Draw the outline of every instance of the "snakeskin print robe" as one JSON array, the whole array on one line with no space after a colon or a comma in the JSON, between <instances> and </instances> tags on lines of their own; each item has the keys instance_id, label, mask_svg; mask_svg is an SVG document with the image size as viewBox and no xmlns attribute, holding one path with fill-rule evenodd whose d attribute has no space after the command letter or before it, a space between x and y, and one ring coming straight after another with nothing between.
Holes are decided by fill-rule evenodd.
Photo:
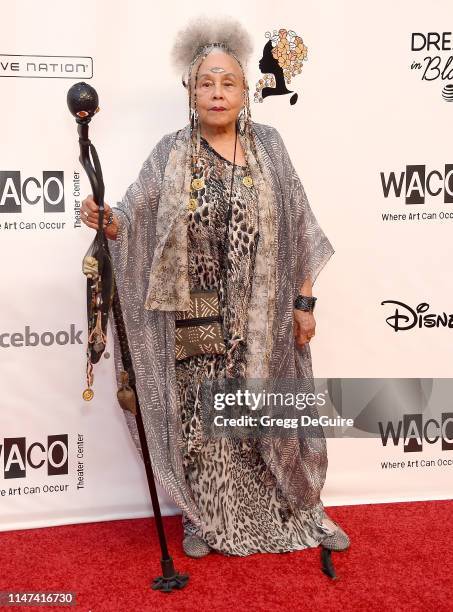
<instances>
[{"instance_id":1,"label":"snakeskin print robe","mask_svg":"<svg viewBox=\"0 0 453 612\"><path fill-rule=\"evenodd\" d=\"M186 127L162 138L145 161L138 177L114 209L119 219L118 239L109 242L110 250L132 356L145 431L154 471L158 481L178 506L195 525L200 525L200 516L184 474L182 451L184 445L177 402L174 351L175 310L185 310L188 297L188 280L183 279L180 302L175 301L171 309L172 271L184 270L184 257L175 256L174 269L167 257L173 243L169 237L172 228L184 228L174 223L176 218L183 219L178 208L168 194L168 186L172 184L167 165L178 148L187 151L190 130ZM270 378L312 380L312 368L309 344L300 349L296 346L293 334L293 302L304 280L309 276L313 282L334 251L312 212L304 190L279 133L275 128L253 122L260 161L267 174L266 188L272 191L275 222L272 264L275 270L275 298L273 302L271 348L266 353ZM317 524L321 524L324 513L320 495L326 477L327 459L325 438L320 430L315 436L301 438L297 435L280 438L263 436L259 450L292 509L302 509L312 514ZM125 417L136 447L141 456L141 451L135 417L125 411ZM162 293L164 301L168 296L168 304L161 309L150 303L152 280L155 300ZM118 379L121 368L118 338L113 329L116 368ZM163 276L153 275L159 264L161 273L168 271L168 285ZM315 419L318 414L314 405L308 410ZM185 232L180 231L173 234L181 238ZM163 281L161 290L157 278Z\"/></svg>"}]
</instances>

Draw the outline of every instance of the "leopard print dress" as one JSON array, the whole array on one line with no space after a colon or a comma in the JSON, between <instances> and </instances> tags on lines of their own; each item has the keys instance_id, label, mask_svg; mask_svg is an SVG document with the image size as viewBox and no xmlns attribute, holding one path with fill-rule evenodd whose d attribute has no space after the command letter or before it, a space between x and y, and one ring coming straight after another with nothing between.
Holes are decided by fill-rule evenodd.
<instances>
[{"instance_id":1,"label":"leopard print dress","mask_svg":"<svg viewBox=\"0 0 453 612\"><path fill-rule=\"evenodd\" d=\"M229 243L228 255L229 275L225 274L225 254L228 207L233 165L202 139L200 154L200 177L204 177L205 187L198 192L197 208L189 213L188 233L189 279L191 289L218 289L220 309L226 334L226 354L203 354L176 361L177 396L181 414L183 436L185 447L183 460L186 479L191 489L202 519L202 527L197 529L183 513L184 534L196 534L202 537L211 548L227 555L243 556L259 552L284 552L317 546L325 535L309 513L302 510L292 513L253 441L226 437L204 440L200 421L200 384L205 378L244 377L246 372L247 312L251 289L258 234L258 213L255 190L242 182L247 170L242 166L235 166L231 196L232 214L228 237Z\"/></svg>"}]
</instances>

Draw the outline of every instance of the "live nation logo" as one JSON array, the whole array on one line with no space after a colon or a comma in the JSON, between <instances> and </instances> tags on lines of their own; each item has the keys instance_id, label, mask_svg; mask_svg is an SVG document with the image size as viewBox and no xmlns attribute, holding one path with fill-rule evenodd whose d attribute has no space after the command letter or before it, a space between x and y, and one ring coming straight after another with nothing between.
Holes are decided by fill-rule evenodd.
<instances>
[{"instance_id":1,"label":"live nation logo","mask_svg":"<svg viewBox=\"0 0 453 612\"><path fill-rule=\"evenodd\" d=\"M435 313L429 312L430 307L429 303L423 302L414 307L397 300L386 300L381 302L381 305L389 305L391 313L385 320L388 325L396 332L401 331L407 331L416 328L441 328L453 329L453 313Z\"/></svg>"},{"instance_id":2,"label":"live nation logo","mask_svg":"<svg viewBox=\"0 0 453 612\"><path fill-rule=\"evenodd\" d=\"M411 71L417 71L422 81L432 81L438 84L441 89L441 97L448 102L453 102L453 84L446 82L453 80L453 37L452 32L411 32L410 47L414 57L410 67Z\"/></svg>"},{"instance_id":3,"label":"live nation logo","mask_svg":"<svg viewBox=\"0 0 453 612\"><path fill-rule=\"evenodd\" d=\"M73 79L82 77L85 79L89 79L93 77L93 61L92 57L84 56L60 56L38 55L22 55L0 54L0 77L39 78L60 78Z\"/></svg>"}]
</instances>

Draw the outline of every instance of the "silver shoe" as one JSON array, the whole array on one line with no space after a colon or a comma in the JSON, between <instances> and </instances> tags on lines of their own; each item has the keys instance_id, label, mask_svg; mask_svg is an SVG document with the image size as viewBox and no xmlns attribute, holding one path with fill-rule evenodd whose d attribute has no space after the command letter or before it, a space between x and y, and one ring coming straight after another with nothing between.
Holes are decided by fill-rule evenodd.
<instances>
[{"instance_id":1,"label":"silver shoe","mask_svg":"<svg viewBox=\"0 0 453 612\"><path fill-rule=\"evenodd\" d=\"M203 557L207 555L211 552L211 548L209 546L200 536L196 535L186 535L183 540L183 549L187 556L194 558L199 558Z\"/></svg>"},{"instance_id":2,"label":"silver shoe","mask_svg":"<svg viewBox=\"0 0 453 612\"><path fill-rule=\"evenodd\" d=\"M337 530L330 536L321 541L321 546L329 550L336 551L342 551L348 549L350 546L350 540L347 534L337 524Z\"/></svg>"}]
</instances>

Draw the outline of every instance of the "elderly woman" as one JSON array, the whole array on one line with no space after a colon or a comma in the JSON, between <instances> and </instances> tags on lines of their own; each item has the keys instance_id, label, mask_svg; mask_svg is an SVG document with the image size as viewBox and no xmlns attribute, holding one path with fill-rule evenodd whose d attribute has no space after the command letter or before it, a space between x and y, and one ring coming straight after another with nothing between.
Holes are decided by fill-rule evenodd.
<instances>
[{"instance_id":1,"label":"elderly woman","mask_svg":"<svg viewBox=\"0 0 453 612\"><path fill-rule=\"evenodd\" d=\"M300 438L297 434L280 437L264 436L256 440L232 437L206 438L202 427L200 389L202 381L225 378L286 379L305 378L313 383L309 343L315 333L312 285L333 250L312 213L303 188L277 129L251 121L245 65L251 49L249 38L238 23L229 21L203 23L199 20L180 33L173 51L174 64L183 71L183 83L188 91L190 122L186 127L163 137L148 156L138 177L115 208L106 207L105 233L109 243L136 376L137 387L153 467L159 481L182 511L184 532L183 547L188 556L201 557L213 550L241 556L259 552L286 552L320 545L328 550L345 550L349 545L348 535L325 513L320 497L328 466L324 436ZM206 339L197 334L192 342L183 332L197 308L208 331ZM97 229L98 207L90 196L83 201L82 216L86 226ZM136 448L140 450L135 418L125 413ZM218 308L219 317L203 318L203 295L208 310ZM115 335L115 361L120 372L118 340Z\"/></svg>"}]
</instances>

